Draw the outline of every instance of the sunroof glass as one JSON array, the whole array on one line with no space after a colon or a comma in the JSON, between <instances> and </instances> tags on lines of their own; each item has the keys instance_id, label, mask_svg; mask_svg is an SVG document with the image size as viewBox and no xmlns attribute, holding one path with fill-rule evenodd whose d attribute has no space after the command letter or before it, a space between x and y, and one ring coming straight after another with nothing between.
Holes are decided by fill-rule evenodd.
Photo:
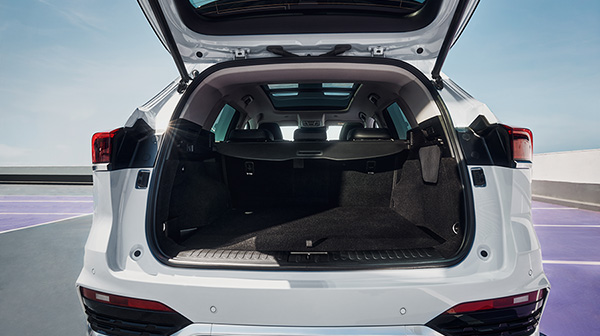
<instances>
[{"instance_id":1,"label":"sunroof glass","mask_svg":"<svg viewBox=\"0 0 600 336\"><path fill-rule=\"evenodd\" d=\"M352 83L304 83L300 84L294 83L288 83L286 84L269 84L262 86L265 92L271 101L275 109L285 111L320 110L343 110L347 109L360 84Z\"/></svg>"}]
</instances>

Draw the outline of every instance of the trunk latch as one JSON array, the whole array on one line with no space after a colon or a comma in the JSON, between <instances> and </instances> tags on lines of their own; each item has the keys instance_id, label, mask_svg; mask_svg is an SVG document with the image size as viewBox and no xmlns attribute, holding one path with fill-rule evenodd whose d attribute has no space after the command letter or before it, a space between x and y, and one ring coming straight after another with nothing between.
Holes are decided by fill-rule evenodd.
<instances>
[{"instance_id":1,"label":"trunk latch","mask_svg":"<svg viewBox=\"0 0 600 336\"><path fill-rule=\"evenodd\" d=\"M372 56L375 57L384 57L385 55L385 48L380 46L376 46L378 47L369 47L369 51L370 51Z\"/></svg>"},{"instance_id":2,"label":"trunk latch","mask_svg":"<svg viewBox=\"0 0 600 336\"><path fill-rule=\"evenodd\" d=\"M245 59L248 57L249 51L250 50L246 49L239 48L234 50L234 55L235 59Z\"/></svg>"}]
</instances>

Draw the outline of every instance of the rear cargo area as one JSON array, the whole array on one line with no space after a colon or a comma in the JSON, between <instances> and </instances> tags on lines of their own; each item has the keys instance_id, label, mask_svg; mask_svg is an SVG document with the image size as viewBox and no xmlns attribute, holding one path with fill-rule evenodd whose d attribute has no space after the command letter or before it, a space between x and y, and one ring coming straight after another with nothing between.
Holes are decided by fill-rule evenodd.
<instances>
[{"instance_id":1,"label":"rear cargo area","mask_svg":"<svg viewBox=\"0 0 600 336\"><path fill-rule=\"evenodd\" d=\"M455 159L448 156L443 148L437 152L436 182L425 182L421 162L426 159L420 146L411 145L406 141L368 142L361 143L345 142L218 143L199 151L200 146L181 146L181 142L200 141L188 138L181 132L178 147L174 148L170 159L165 162L158 199L158 216L163 226L157 233L162 251L175 261L222 263L248 261L284 264L295 258L303 262L316 262L315 255L325 264L335 263L335 259L354 258L361 263L389 261L441 260L455 255L463 242L462 190ZM312 157L286 157L287 153L298 153L302 148L319 155ZM195 152L180 150L195 147Z\"/></svg>"},{"instance_id":2,"label":"rear cargo area","mask_svg":"<svg viewBox=\"0 0 600 336\"><path fill-rule=\"evenodd\" d=\"M307 252L319 252L353 250L392 250L401 248L414 248L439 245L438 241L390 208L378 207L338 207L330 209L308 209L300 208L267 208L251 211L232 210L225 213L218 223L201 228L189 238L183 241L183 245L217 249L226 249L267 252L282 251Z\"/></svg>"},{"instance_id":3,"label":"rear cargo area","mask_svg":"<svg viewBox=\"0 0 600 336\"><path fill-rule=\"evenodd\" d=\"M393 65L314 62L293 65L285 64L253 65L217 70L195 87L163 135L161 150L151 184L151 204L148 224L158 256L168 265L232 267L261 266L268 267L331 268L374 267L380 264L409 267L450 265L459 259L472 237L473 218L467 218L469 206L463 181L467 171L459 163L450 135L453 130L442 117L444 109L427 79L406 64ZM339 135L327 134L334 127L339 127ZM283 129L291 130L293 136L283 137Z\"/></svg>"}]
</instances>

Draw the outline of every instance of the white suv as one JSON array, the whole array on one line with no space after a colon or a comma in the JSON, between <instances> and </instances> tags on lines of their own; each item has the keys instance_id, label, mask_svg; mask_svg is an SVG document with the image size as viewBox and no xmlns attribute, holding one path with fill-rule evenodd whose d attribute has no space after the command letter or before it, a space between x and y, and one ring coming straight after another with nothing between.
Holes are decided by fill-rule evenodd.
<instances>
[{"instance_id":1,"label":"white suv","mask_svg":"<svg viewBox=\"0 0 600 336\"><path fill-rule=\"evenodd\" d=\"M531 220L530 172L532 155L532 134L528 129L503 126L483 103L478 102L440 72L445 57L477 7L477 0L265 1L138 0L151 25L172 56L182 76L133 113L124 127L92 136L95 208L93 224L85 251L84 266L77 283L92 335L539 335L539 322L550 285L543 271L540 248Z\"/></svg>"}]
</instances>

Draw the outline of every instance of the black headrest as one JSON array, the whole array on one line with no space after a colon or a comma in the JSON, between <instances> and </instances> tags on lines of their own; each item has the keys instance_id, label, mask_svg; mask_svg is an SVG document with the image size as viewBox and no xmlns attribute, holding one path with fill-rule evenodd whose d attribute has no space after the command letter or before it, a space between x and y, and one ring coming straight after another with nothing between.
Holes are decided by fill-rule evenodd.
<instances>
[{"instance_id":1,"label":"black headrest","mask_svg":"<svg viewBox=\"0 0 600 336\"><path fill-rule=\"evenodd\" d=\"M269 131L262 129L236 129L231 131L228 140L231 142L261 142L272 141L274 140L273 136Z\"/></svg>"},{"instance_id":2,"label":"black headrest","mask_svg":"<svg viewBox=\"0 0 600 336\"><path fill-rule=\"evenodd\" d=\"M277 123L265 122L266 123L261 123L258 128L259 129L263 129L267 130L272 133L273 137L275 141L282 140L283 140L283 137L282 132L280 127Z\"/></svg>"},{"instance_id":3,"label":"black headrest","mask_svg":"<svg viewBox=\"0 0 600 336\"><path fill-rule=\"evenodd\" d=\"M299 128L294 131L294 141L323 141L327 140L326 127L308 127L304 128Z\"/></svg>"},{"instance_id":4,"label":"black headrest","mask_svg":"<svg viewBox=\"0 0 600 336\"><path fill-rule=\"evenodd\" d=\"M351 130L359 128L364 128L364 127L363 123L359 122L347 122L346 124L345 122L340 132L339 140L346 141L346 140L350 140L349 138L349 134Z\"/></svg>"},{"instance_id":5,"label":"black headrest","mask_svg":"<svg viewBox=\"0 0 600 336\"><path fill-rule=\"evenodd\" d=\"M388 129L386 128L365 128L361 129L355 129L351 130L348 136L350 140L391 140L392 138Z\"/></svg>"}]
</instances>

